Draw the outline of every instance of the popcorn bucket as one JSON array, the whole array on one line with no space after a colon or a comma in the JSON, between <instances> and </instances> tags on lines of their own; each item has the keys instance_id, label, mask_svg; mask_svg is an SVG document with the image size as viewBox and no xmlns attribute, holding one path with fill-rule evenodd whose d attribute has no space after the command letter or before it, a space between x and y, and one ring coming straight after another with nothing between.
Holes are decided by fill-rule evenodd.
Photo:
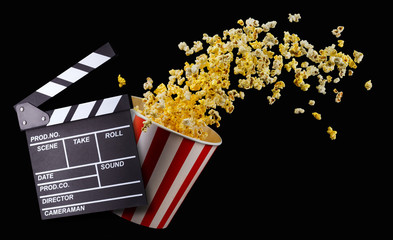
<instances>
[{"instance_id":1,"label":"popcorn bucket","mask_svg":"<svg viewBox=\"0 0 393 240\"><path fill-rule=\"evenodd\" d=\"M161 125L154 123L147 129L147 132L142 132L141 129L146 118L135 110L131 110L136 141L142 168L143 181L144 181L148 206L129 208L115 211L114 213L129 221L148 227L161 229L166 228L189 191L215 150L222 142L220 136L210 128L206 128L208 135L207 139L203 141L186 136L169 129ZM133 105L143 109L143 103L141 98L136 97L132 97Z\"/></svg>"}]
</instances>

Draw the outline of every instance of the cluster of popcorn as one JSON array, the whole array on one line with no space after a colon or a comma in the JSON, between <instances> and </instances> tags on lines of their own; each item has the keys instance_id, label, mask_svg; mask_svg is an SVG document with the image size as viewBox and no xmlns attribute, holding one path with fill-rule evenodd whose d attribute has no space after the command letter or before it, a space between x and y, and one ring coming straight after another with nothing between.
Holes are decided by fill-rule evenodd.
<instances>
[{"instance_id":1,"label":"cluster of popcorn","mask_svg":"<svg viewBox=\"0 0 393 240\"><path fill-rule=\"evenodd\" d=\"M237 98L244 99L245 92L231 88L230 74L239 75L237 87L244 90L253 89L260 90L272 84L271 95L266 98L271 105L281 97L281 90L285 88L285 81L277 81L277 77L281 75L283 67L287 72L294 72L293 84L303 91L308 91L310 87L309 78L316 77L319 84L315 87L319 93L326 94L326 83L338 83L346 74L347 68L356 69L363 58L363 54L357 51L353 51L353 57L337 50L334 44L318 51L307 40L303 40L296 34L285 31L282 43L269 31L276 27L277 21L271 21L261 25L258 20L250 18L245 21L241 20L237 22L241 27L223 31L222 36L204 34L202 39L208 46L205 53L196 56L194 64L186 62L183 69L173 69L169 71L169 80L166 85L162 83L153 91L153 80L149 77L144 84L144 89L148 91L144 95L144 109L136 109L148 118L143 129L145 130L152 121L178 132L197 139L204 139L208 136L204 130L206 126L213 125L220 126L221 117L217 109L221 108L231 114L234 110L234 102ZM178 47L188 56L203 50L203 43L195 40L191 48L184 42L179 43ZM289 14L289 22L299 22L300 14ZM343 91L333 90L336 95L335 101L340 102L343 95ZM332 31L335 36L340 37L344 27L340 26ZM333 141L336 137L337 131L333 131L330 126L329 135ZM333 79L332 75L323 76L323 74L331 74L334 69L338 69L338 76ZM315 112L311 113L317 120L321 120L321 114ZM294 113L298 114L306 112L301 108L296 108ZM343 47L344 42L339 40L338 46ZM371 82L365 85L367 89L371 88ZM309 105L313 106L316 101L310 100ZM300 65L296 59L304 58ZM347 75L352 75L354 71L350 70ZM230 66L234 60L235 65Z\"/></svg>"}]
</instances>

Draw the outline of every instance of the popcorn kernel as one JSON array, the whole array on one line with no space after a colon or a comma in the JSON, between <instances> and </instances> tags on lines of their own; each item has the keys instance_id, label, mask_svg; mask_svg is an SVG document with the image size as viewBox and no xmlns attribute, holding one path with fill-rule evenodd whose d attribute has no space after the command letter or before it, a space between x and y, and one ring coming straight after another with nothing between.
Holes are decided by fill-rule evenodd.
<instances>
[{"instance_id":1,"label":"popcorn kernel","mask_svg":"<svg viewBox=\"0 0 393 240\"><path fill-rule=\"evenodd\" d=\"M337 131L335 131L332 129L333 128L329 126L327 132L330 136L331 141L332 140L335 140L336 139Z\"/></svg>"},{"instance_id":2,"label":"popcorn kernel","mask_svg":"<svg viewBox=\"0 0 393 240\"><path fill-rule=\"evenodd\" d=\"M118 83L120 88L124 86L125 84L126 86L126 80L122 77L121 76L119 73L118 78Z\"/></svg>"},{"instance_id":3,"label":"popcorn kernel","mask_svg":"<svg viewBox=\"0 0 393 240\"><path fill-rule=\"evenodd\" d=\"M295 114L302 114L306 111L304 109L300 108L295 108L294 113Z\"/></svg>"},{"instance_id":4,"label":"popcorn kernel","mask_svg":"<svg viewBox=\"0 0 393 240\"><path fill-rule=\"evenodd\" d=\"M368 81L364 84L366 85L364 85L367 91L371 90L372 86L372 84L371 80Z\"/></svg>"},{"instance_id":5,"label":"popcorn kernel","mask_svg":"<svg viewBox=\"0 0 393 240\"><path fill-rule=\"evenodd\" d=\"M317 113L318 112L313 112L312 114L316 120L321 120L322 119L321 114Z\"/></svg>"},{"instance_id":6,"label":"popcorn kernel","mask_svg":"<svg viewBox=\"0 0 393 240\"><path fill-rule=\"evenodd\" d=\"M301 18L300 14L293 14L293 15L289 13L288 20L289 18L289 22L299 22L299 21Z\"/></svg>"}]
</instances>

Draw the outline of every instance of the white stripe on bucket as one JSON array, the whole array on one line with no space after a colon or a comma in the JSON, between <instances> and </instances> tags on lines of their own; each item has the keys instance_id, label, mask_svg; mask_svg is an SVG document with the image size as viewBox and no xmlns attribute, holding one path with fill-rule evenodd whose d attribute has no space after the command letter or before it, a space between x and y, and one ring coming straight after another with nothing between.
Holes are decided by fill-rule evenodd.
<instances>
[{"instance_id":1,"label":"white stripe on bucket","mask_svg":"<svg viewBox=\"0 0 393 240\"><path fill-rule=\"evenodd\" d=\"M157 126L155 125L151 125L148 132L143 132L141 133L137 144L140 162L141 162L141 167L143 163L148 152L149 148L143 147L141 146L150 146L155 134L157 130Z\"/></svg>"}]
</instances>

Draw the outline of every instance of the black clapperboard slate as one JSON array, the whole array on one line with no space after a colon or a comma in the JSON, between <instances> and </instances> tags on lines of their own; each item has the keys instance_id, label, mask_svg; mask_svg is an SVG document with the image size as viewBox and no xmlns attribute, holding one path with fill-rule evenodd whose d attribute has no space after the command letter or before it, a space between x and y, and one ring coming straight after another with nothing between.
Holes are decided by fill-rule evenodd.
<instances>
[{"instance_id":1,"label":"black clapperboard slate","mask_svg":"<svg viewBox=\"0 0 393 240\"><path fill-rule=\"evenodd\" d=\"M43 86L14 106L21 130L26 132L27 140L33 171L41 215L42 219L54 218L146 205L146 198L138 154L135 141L130 109L129 95L121 95L44 112L37 107L116 55L108 42L107 43Z\"/></svg>"}]
</instances>

